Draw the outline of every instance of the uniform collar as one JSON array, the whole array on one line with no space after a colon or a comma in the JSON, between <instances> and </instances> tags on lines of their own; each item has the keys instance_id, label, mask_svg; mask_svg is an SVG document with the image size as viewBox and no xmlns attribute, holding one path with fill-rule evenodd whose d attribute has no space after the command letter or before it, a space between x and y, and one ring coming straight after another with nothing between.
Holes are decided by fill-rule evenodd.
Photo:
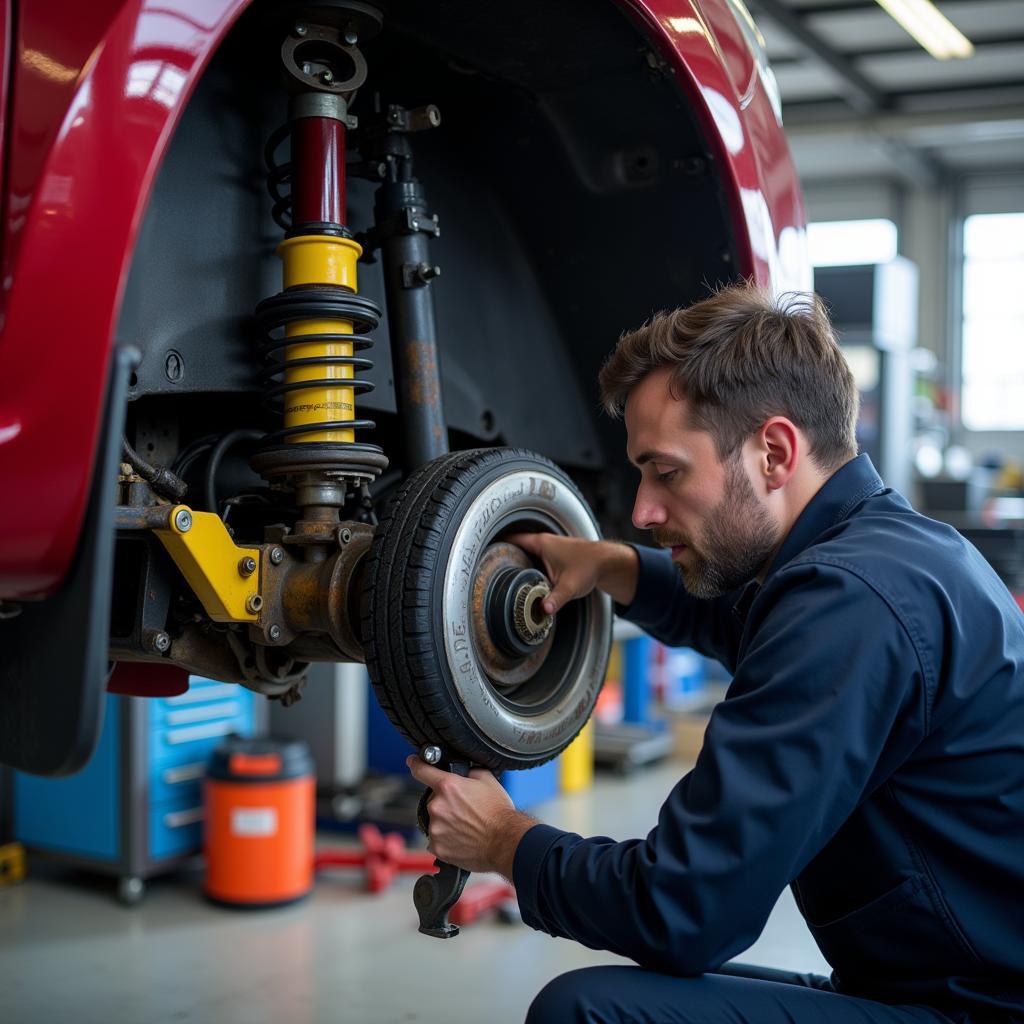
<instances>
[{"instance_id":1,"label":"uniform collar","mask_svg":"<svg viewBox=\"0 0 1024 1024\"><path fill-rule=\"evenodd\" d=\"M768 569L765 580L808 547L824 532L848 517L853 508L869 496L883 489L884 485L867 454L861 454L837 469L813 497L798 517Z\"/></svg>"},{"instance_id":2,"label":"uniform collar","mask_svg":"<svg viewBox=\"0 0 1024 1024\"><path fill-rule=\"evenodd\" d=\"M768 568L763 582L807 548L823 533L846 518L857 505L869 496L884 489L884 485L867 454L861 454L837 469L808 503L797 519ZM762 584L754 580L743 589L733 610L743 620Z\"/></svg>"}]
</instances>

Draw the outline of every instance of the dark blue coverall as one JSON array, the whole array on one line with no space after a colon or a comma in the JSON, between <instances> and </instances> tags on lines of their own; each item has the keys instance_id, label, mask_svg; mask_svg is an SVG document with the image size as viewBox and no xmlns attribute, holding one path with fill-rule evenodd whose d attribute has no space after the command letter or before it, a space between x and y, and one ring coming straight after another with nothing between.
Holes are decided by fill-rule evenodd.
<instances>
[{"instance_id":1,"label":"dark blue coverall","mask_svg":"<svg viewBox=\"0 0 1024 1024\"><path fill-rule=\"evenodd\" d=\"M1024 1022L1024 615L982 556L954 530L917 514L901 495L886 488L863 454L836 471L800 515L761 584L709 602L690 597L665 552L641 548L637 597L621 613L666 644L691 646L723 662L734 674L726 697L712 712L697 765L671 790L647 839L583 838L543 824L532 827L516 849L514 880L524 920L534 928L622 955L639 965L591 968L561 976L543 989L531 1008L529 1022L695 1022L915 1021ZM832 972L831 979L766 972L723 964L754 943L787 883Z\"/></svg>"}]
</instances>

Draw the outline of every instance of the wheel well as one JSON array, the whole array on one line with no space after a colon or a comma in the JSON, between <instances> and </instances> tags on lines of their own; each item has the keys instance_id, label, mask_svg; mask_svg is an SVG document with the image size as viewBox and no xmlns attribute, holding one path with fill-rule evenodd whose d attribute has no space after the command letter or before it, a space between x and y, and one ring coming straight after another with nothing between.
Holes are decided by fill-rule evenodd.
<instances>
[{"instance_id":1,"label":"wheel well","mask_svg":"<svg viewBox=\"0 0 1024 1024\"><path fill-rule=\"evenodd\" d=\"M374 94L410 106L433 102L442 109L442 127L414 136L416 170L443 228L431 251L443 271L435 290L446 415L455 445L509 443L540 451L574 472L606 527L623 532L628 525L628 489L622 481L622 428L597 415L596 372L622 330L639 324L657 309L685 304L738 273L731 224L714 161L678 83L665 72L638 28L612 2L524 0L510 19L507 9L466 0L399 0L385 5L385 31L364 47L371 75L351 111L370 109ZM267 19L275 5L256 3L232 30L191 98L157 181L136 247L117 334L144 352L131 391L130 422L175 423L180 441L244 424L277 427L260 403L250 316L257 302L280 289L280 273L274 250L282 232L270 219L261 163L264 140L285 117L286 98L278 74L280 34ZM388 449L395 436L395 407L385 321L373 350L375 391L359 401L380 426L372 440ZM357 233L371 224L373 185L352 179L348 188L349 223ZM360 289L384 306L379 263L360 267Z\"/></svg>"}]
</instances>

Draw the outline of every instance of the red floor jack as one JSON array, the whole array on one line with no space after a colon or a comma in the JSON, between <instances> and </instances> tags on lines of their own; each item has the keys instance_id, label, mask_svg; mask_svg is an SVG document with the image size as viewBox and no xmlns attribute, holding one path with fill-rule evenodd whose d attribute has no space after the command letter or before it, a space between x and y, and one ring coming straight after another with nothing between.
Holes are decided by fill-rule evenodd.
<instances>
[{"instance_id":1,"label":"red floor jack","mask_svg":"<svg viewBox=\"0 0 1024 1024\"><path fill-rule=\"evenodd\" d=\"M463 892L459 900L448 913L450 923L461 926L471 923L491 910L496 911L498 919L503 923L514 923L519 920L515 889L504 881L484 881L468 886Z\"/></svg>"},{"instance_id":2,"label":"red floor jack","mask_svg":"<svg viewBox=\"0 0 1024 1024\"><path fill-rule=\"evenodd\" d=\"M420 874L436 872L434 856L426 851L407 851L403 838L397 833L382 834L378 828L371 824L362 824L357 831L362 847L332 849L316 852L314 859L314 871L319 872L326 867L363 867L365 871L366 890L375 893L385 890L399 873L413 873Z\"/></svg>"},{"instance_id":3,"label":"red floor jack","mask_svg":"<svg viewBox=\"0 0 1024 1024\"><path fill-rule=\"evenodd\" d=\"M373 824L362 824L357 831L362 846L318 851L314 858L314 872L333 867L364 867L367 891L375 893L385 890L399 873L425 874L437 872L434 855L426 851L408 851L401 835L393 832L384 834ZM497 910L501 920L513 921L517 917L514 906L515 889L505 882L485 881L467 887L459 900L448 914L450 922L459 926L471 923L490 910Z\"/></svg>"}]
</instances>

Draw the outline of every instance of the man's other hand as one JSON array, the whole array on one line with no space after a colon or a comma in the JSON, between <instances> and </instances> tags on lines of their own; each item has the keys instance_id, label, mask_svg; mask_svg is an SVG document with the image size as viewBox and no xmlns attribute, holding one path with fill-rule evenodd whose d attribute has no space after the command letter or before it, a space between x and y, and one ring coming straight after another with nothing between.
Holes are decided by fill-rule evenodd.
<instances>
[{"instance_id":1,"label":"man's other hand","mask_svg":"<svg viewBox=\"0 0 1024 1024\"><path fill-rule=\"evenodd\" d=\"M496 871L511 880L515 851L521 837L536 823L535 819L517 810L507 793L492 773L483 769L472 769L468 778L426 764L414 754L405 760L414 778L433 790L429 803L429 850L439 859L474 872Z\"/></svg>"}]
</instances>

